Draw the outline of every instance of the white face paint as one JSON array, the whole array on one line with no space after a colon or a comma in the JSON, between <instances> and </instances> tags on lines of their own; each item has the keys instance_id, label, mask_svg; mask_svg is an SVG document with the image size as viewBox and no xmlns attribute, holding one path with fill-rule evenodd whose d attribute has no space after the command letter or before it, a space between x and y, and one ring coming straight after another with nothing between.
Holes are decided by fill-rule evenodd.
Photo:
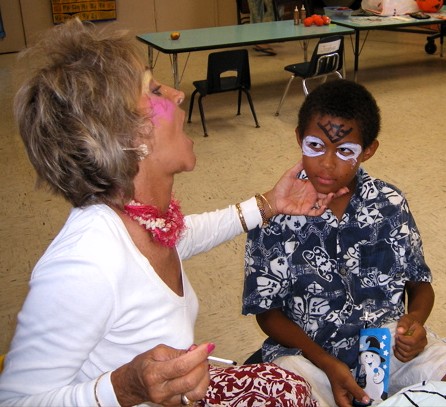
<instances>
[{"instance_id":1,"label":"white face paint","mask_svg":"<svg viewBox=\"0 0 446 407\"><path fill-rule=\"evenodd\" d=\"M303 155L310 157L315 157L320 156L326 153L326 147L324 142L319 138L315 136L309 135L304 137L302 144L302 151ZM362 148L359 144L346 142L336 147L336 156L342 160L347 161L352 160L356 163L358 158L362 151Z\"/></svg>"},{"instance_id":2,"label":"white face paint","mask_svg":"<svg viewBox=\"0 0 446 407\"><path fill-rule=\"evenodd\" d=\"M310 135L304 137L302 144L302 151L303 155L310 157L316 157L324 154L325 152L325 146L322 140L317 137Z\"/></svg>"}]
</instances>

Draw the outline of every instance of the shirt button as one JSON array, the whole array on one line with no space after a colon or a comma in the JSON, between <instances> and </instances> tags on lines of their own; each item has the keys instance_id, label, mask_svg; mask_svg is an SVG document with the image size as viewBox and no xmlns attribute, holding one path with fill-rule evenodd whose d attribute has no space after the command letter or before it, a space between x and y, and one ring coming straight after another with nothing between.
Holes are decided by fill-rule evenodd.
<instances>
[{"instance_id":1,"label":"shirt button","mask_svg":"<svg viewBox=\"0 0 446 407\"><path fill-rule=\"evenodd\" d=\"M339 271L340 275L344 277L347 275L347 270L345 268L341 268Z\"/></svg>"}]
</instances>

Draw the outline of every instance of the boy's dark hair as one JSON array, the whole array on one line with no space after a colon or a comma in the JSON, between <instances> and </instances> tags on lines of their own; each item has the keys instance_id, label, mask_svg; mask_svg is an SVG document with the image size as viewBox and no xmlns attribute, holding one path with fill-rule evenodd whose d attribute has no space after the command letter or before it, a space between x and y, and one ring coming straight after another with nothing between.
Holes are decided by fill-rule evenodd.
<instances>
[{"instance_id":1,"label":"boy's dark hair","mask_svg":"<svg viewBox=\"0 0 446 407\"><path fill-rule=\"evenodd\" d=\"M356 121L363 141L363 148L369 147L377 137L381 126L380 110L375 99L371 94L364 86L352 81L343 79L327 82L315 88L306 98L299 111L298 118L298 129L300 137L303 137L310 121L316 116L324 116L326 115Z\"/></svg>"}]
</instances>

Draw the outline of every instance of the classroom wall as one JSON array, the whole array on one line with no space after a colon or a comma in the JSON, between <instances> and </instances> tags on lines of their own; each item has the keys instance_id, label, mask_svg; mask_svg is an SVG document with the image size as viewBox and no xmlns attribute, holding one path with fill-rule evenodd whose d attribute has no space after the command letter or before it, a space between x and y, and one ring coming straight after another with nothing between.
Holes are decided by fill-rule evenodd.
<instances>
[{"instance_id":1,"label":"classroom wall","mask_svg":"<svg viewBox=\"0 0 446 407\"><path fill-rule=\"evenodd\" d=\"M236 24L236 0L117 0L117 20L112 23L118 27L128 29L134 34L158 31L166 31ZM0 0L0 6L7 38L0 40L0 53L18 51L33 42L38 34L52 26L51 0ZM96 24L106 26L113 22L100 22Z\"/></svg>"},{"instance_id":2,"label":"classroom wall","mask_svg":"<svg viewBox=\"0 0 446 407\"><path fill-rule=\"evenodd\" d=\"M6 37L0 40L0 53L13 52L22 49L25 45L25 38L21 20L20 0L0 0L0 8L2 16L3 26L6 33Z\"/></svg>"}]
</instances>

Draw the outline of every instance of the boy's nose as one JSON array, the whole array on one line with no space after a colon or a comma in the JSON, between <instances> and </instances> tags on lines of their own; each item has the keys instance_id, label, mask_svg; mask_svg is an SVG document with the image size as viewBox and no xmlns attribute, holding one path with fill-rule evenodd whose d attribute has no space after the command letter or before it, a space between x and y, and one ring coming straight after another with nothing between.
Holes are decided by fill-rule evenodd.
<instances>
[{"instance_id":1,"label":"boy's nose","mask_svg":"<svg viewBox=\"0 0 446 407\"><path fill-rule=\"evenodd\" d=\"M337 158L335 153L329 152L327 152L321 156L321 164L324 168L328 168L330 169L335 167L336 165L336 160Z\"/></svg>"}]
</instances>

